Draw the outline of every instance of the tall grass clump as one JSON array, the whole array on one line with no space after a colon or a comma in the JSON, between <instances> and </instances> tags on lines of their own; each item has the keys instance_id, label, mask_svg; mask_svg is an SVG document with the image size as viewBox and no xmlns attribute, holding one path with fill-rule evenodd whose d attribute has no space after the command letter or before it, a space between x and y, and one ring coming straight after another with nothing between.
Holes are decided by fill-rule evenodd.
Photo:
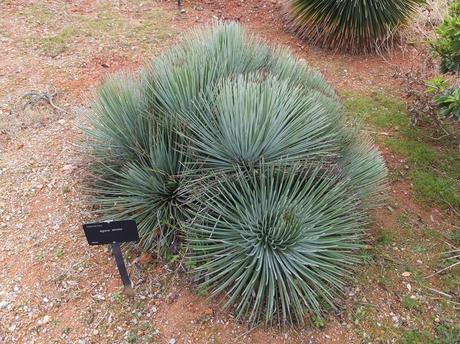
<instances>
[{"instance_id":1,"label":"tall grass clump","mask_svg":"<svg viewBox=\"0 0 460 344\"><path fill-rule=\"evenodd\" d=\"M419 4L425 3L425 0L291 0L289 9L293 30L301 37L316 44L327 48L347 51L353 53L367 53L384 48L391 40L398 28L407 23L415 13Z\"/></svg>"},{"instance_id":2,"label":"tall grass clump","mask_svg":"<svg viewBox=\"0 0 460 344\"><path fill-rule=\"evenodd\" d=\"M335 93L319 74L300 62L287 51L270 47L249 35L237 23L219 24L197 32L188 39L151 62L137 78L112 77L100 88L91 125L87 129L95 183L91 184L93 200L102 217L114 219L132 217L139 223L142 246L162 255L183 246L194 273L198 274L201 287L210 291L211 295L225 295L225 306L252 323L304 323L308 317L336 307L337 299L357 262L358 254L368 221L368 210L379 204L385 182L386 169L382 158L369 139L353 125L346 122L343 110Z\"/></svg>"}]
</instances>

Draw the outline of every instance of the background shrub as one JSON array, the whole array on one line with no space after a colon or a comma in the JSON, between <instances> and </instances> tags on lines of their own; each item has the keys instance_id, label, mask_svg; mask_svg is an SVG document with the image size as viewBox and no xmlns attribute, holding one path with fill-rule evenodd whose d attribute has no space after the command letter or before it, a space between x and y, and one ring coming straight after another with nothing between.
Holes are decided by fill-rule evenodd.
<instances>
[{"instance_id":1,"label":"background shrub","mask_svg":"<svg viewBox=\"0 0 460 344\"><path fill-rule=\"evenodd\" d=\"M141 227L141 245L162 255L184 244L189 252L190 266L203 275L201 286L213 294L227 294L227 306L235 310L236 314L253 322L280 323L303 323L309 315L322 313L325 308L335 307L336 300L356 261L361 238L367 223L367 210L379 203L385 182L386 170L383 160L368 138L359 133L356 127L347 123L341 106L334 92L317 72L313 71L285 51L271 48L245 33L238 24L218 24L199 32L155 60L143 71L138 79L112 78L101 88L88 132L97 182L92 186L94 199L104 217L117 218L134 217Z\"/></svg>"},{"instance_id":2,"label":"background shrub","mask_svg":"<svg viewBox=\"0 0 460 344\"><path fill-rule=\"evenodd\" d=\"M389 41L399 27L407 22L414 13L418 5L426 1L423 0L297 0L292 0L290 4L290 14L293 29L303 38L314 43L327 48L345 50L354 53L364 53L373 51Z\"/></svg>"},{"instance_id":3,"label":"background shrub","mask_svg":"<svg viewBox=\"0 0 460 344\"><path fill-rule=\"evenodd\" d=\"M446 117L453 116L458 120L460 120L460 88L456 87L446 88L442 93L435 96L434 100L439 109L441 114Z\"/></svg>"},{"instance_id":4,"label":"background shrub","mask_svg":"<svg viewBox=\"0 0 460 344\"><path fill-rule=\"evenodd\" d=\"M450 5L449 9L449 13L441 24L436 30L438 37L432 44L432 47L436 55L440 57L441 60L440 65L440 71L443 73L448 73L450 72L459 74L460 70L460 1L457 0Z\"/></svg>"}]
</instances>

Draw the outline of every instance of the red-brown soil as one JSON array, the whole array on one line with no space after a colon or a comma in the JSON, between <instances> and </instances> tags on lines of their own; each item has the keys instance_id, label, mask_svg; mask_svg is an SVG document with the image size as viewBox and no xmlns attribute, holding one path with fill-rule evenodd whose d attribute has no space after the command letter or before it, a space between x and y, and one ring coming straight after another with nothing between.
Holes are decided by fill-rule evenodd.
<instances>
[{"instance_id":1,"label":"red-brown soil","mask_svg":"<svg viewBox=\"0 0 460 344\"><path fill-rule=\"evenodd\" d=\"M421 275L433 272L432 255L421 253L409 259L404 250L404 240L396 240L397 244L375 252L381 264L363 268L356 274L360 282L351 285L342 312L329 315L324 329L315 327L275 329L260 327L249 329L221 310L216 302L200 296L178 266L144 258L139 262L135 253L126 258L135 287L134 299L123 295L120 280L108 248L87 246L80 224L93 219L81 195L87 161L78 148L83 139L79 126L85 123L84 116L91 113L91 94L106 76L119 71L136 71L146 61L186 35L192 28L218 19L237 20L269 42L290 48L297 56L321 71L339 93L380 91L396 95L402 94L401 85L392 77L396 69L407 70L418 63L417 51L406 47L385 56L351 56L318 49L298 39L289 32L284 15L285 5L279 1L250 0L185 1L183 14L178 16L174 1L94 1L19 0L0 2L0 39L2 50L0 64L0 235L0 302L4 302L0 312L0 343L204 343L335 343L398 342L400 327L431 329L437 321L452 322L451 318L441 319L437 300L433 299L409 277L401 276L405 270L396 263L408 260L416 266ZM428 230L443 233L456 220L442 209L421 207L415 200L413 187L406 180L396 180L389 185L390 205L375 212L371 234L374 238L382 228L390 229L398 238L423 236ZM400 298L411 295L421 299L431 312L423 318L428 325L405 315ZM65 112L43 103L24 109L21 96L31 91L59 91L54 100ZM401 160L385 147L381 147L390 169L400 168ZM361 306L370 308L365 315L373 322L357 325L354 315ZM426 284L434 289L443 288L436 276ZM431 243L430 250L442 250L444 244L440 241ZM408 229L401 224L401 216L406 216ZM379 276L392 281L383 285Z\"/></svg>"}]
</instances>

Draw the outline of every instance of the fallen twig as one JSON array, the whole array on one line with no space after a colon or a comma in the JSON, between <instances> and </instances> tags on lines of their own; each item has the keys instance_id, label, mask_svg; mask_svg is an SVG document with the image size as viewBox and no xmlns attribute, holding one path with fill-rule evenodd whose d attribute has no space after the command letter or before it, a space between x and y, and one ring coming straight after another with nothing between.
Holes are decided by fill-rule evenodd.
<instances>
[{"instance_id":1,"label":"fallen twig","mask_svg":"<svg viewBox=\"0 0 460 344\"><path fill-rule=\"evenodd\" d=\"M450 299L454 298L453 297L452 295L445 293L441 291L437 290L433 288L428 287L424 287L434 292L444 296Z\"/></svg>"},{"instance_id":2,"label":"fallen twig","mask_svg":"<svg viewBox=\"0 0 460 344\"><path fill-rule=\"evenodd\" d=\"M24 110L28 106L32 107L41 101L45 101L47 103L52 107L57 110L66 113L68 112L62 108L58 106L54 103L53 99L57 94L57 92L50 93L46 91L40 92L32 91L25 94L20 98L23 99L27 99L27 101L23 107Z\"/></svg>"},{"instance_id":3,"label":"fallen twig","mask_svg":"<svg viewBox=\"0 0 460 344\"><path fill-rule=\"evenodd\" d=\"M253 327L240 335L236 337L236 341L237 340L247 335L253 331L257 328L259 327L257 326L255 326Z\"/></svg>"},{"instance_id":4,"label":"fallen twig","mask_svg":"<svg viewBox=\"0 0 460 344\"><path fill-rule=\"evenodd\" d=\"M450 266L444 268L430 275L425 277L425 278L429 278L441 273L454 267L458 265L460 265L460 261L459 261L455 263L450 265Z\"/></svg>"},{"instance_id":5,"label":"fallen twig","mask_svg":"<svg viewBox=\"0 0 460 344\"><path fill-rule=\"evenodd\" d=\"M449 202L443 199L441 200L444 201L457 216L460 217L460 213L457 211L455 209Z\"/></svg>"}]
</instances>

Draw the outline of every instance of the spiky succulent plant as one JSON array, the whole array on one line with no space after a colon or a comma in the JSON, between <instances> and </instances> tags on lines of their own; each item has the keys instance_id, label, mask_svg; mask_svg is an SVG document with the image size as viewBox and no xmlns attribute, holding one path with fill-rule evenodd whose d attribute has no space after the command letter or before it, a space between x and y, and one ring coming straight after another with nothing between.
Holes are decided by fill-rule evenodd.
<instances>
[{"instance_id":1,"label":"spiky succulent plant","mask_svg":"<svg viewBox=\"0 0 460 344\"><path fill-rule=\"evenodd\" d=\"M133 217L140 223L143 246L163 251L177 243L176 236L184 237L194 269L204 276L202 283L214 294L227 294L227 304L239 316L254 322L302 323L308 314L320 314L327 305L334 307L337 296L356 262L361 237L367 222L367 210L378 203L386 174L384 162L369 140L353 126L347 123L337 96L322 77L285 51L272 48L245 33L238 24L217 24L198 33L153 61L136 80L119 78L111 79L101 88L90 133L95 164L94 172L98 178L94 192L102 213L111 218Z\"/></svg>"},{"instance_id":2,"label":"spiky succulent plant","mask_svg":"<svg viewBox=\"0 0 460 344\"><path fill-rule=\"evenodd\" d=\"M178 147L181 141L174 129L173 123L164 118L157 117L149 108L140 84L131 77L119 76L109 78L100 89L95 104L96 115L90 117L91 127L85 128L89 138L89 153L93 156L91 192L94 196L92 200L102 218L108 220L132 218L138 223L141 242L144 249L153 251L161 255L168 253L175 240L181 221L186 219L190 194L187 188L184 175L187 159Z\"/></svg>"},{"instance_id":3,"label":"spiky succulent plant","mask_svg":"<svg viewBox=\"0 0 460 344\"><path fill-rule=\"evenodd\" d=\"M364 53L372 51L391 39L397 29L408 21L415 11L418 5L425 2L425 0L290 0L290 14L293 28L302 38L327 48L345 50L354 53Z\"/></svg>"},{"instance_id":4,"label":"spiky succulent plant","mask_svg":"<svg viewBox=\"0 0 460 344\"><path fill-rule=\"evenodd\" d=\"M335 300L352 267L358 260L354 251L360 247L362 231L366 222L365 214L356 197L351 193L346 183L335 175L318 167L310 169L304 166L294 166L283 168L262 166L238 176L225 176L208 190L196 212L197 221L188 226L190 247L199 270L203 270L208 278L203 283L204 287L210 288L214 294L225 293L227 297L226 306L234 306L237 316L247 316L251 322L281 323L290 322L303 323L308 312L320 314L326 306L335 307Z\"/></svg>"}]
</instances>

